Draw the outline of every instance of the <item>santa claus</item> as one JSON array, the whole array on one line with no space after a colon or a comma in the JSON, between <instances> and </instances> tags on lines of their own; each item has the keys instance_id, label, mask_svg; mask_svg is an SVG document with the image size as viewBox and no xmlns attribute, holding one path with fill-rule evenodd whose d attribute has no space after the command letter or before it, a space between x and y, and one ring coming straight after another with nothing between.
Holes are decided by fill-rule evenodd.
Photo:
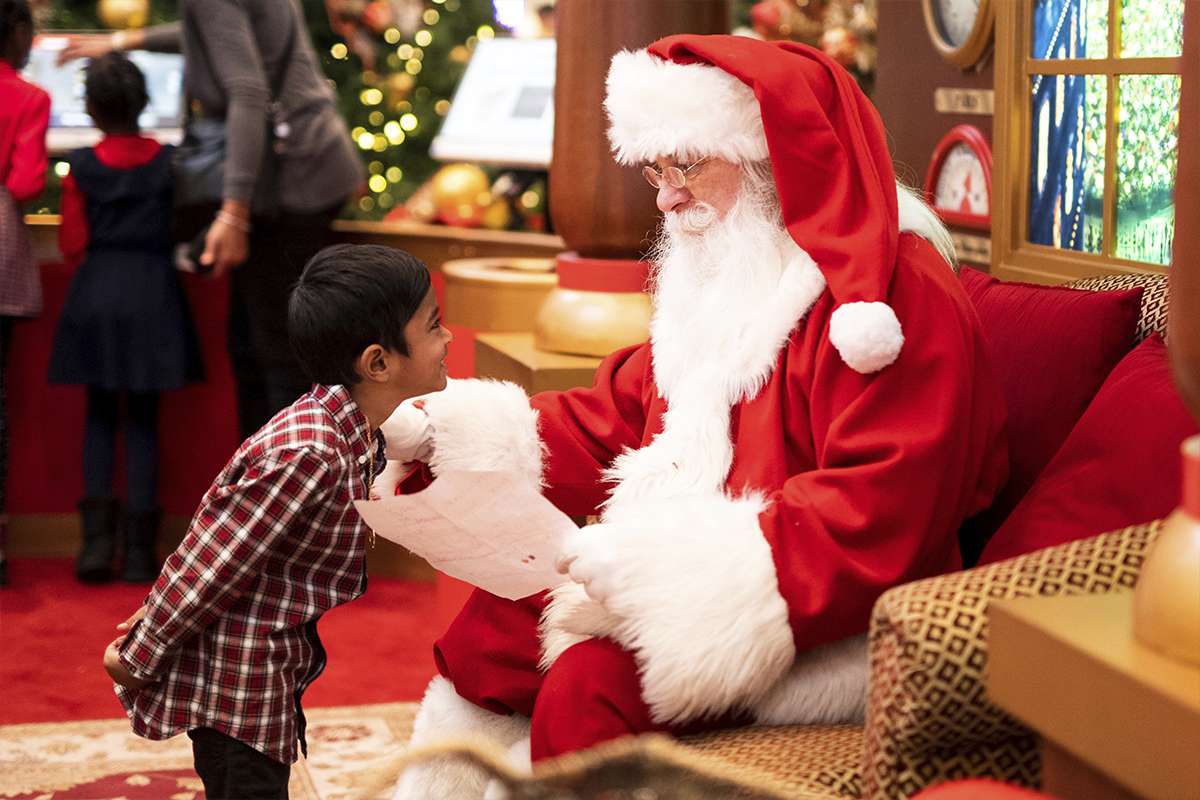
<instances>
[{"instance_id":1,"label":"santa claus","mask_svg":"<svg viewBox=\"0 0 1200 800\"><path fill-rule=\"evenodd\" d=\"M960 567L956 531L964 518L986 506L1007 475L1003 411L976 317L954 274L949 236L922 202L897 185L880 118L846 71L814 48L735 37L679 35L613 58L605 103L614 153L620 163L643 167L664 217L652 258L654 310L650 342L614 353L601 364L592 388L528 396L511 383L459 380L424 403L431 429L430 469L520 470L567 514L601 516L567 540L558 563L572 581L549 593L511 602L477 590L435 648L438 669L417 715L412 744L486 736L523 764L647 730L678 733L731 724L845 722L863 717L868 666L864 635L873 601L890 586ZM485 791L481 774L469 765L435 763L406 771L397 798L478 797Z\"/></svg>"}]
</instances>

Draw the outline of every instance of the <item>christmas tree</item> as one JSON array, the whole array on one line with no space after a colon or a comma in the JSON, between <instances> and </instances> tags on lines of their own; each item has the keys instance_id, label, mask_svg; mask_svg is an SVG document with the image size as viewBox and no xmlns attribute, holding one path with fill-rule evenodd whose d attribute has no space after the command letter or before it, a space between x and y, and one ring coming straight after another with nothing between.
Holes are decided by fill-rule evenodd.
<instances>
[{"instance_id":1,"label":"christmas tree","mask_svg":"<svg viewBox=\"0 0 1200 800\"><path fill-rule=\"evenodd\" d=\"M429 147L451 105L451 99L477 41L497 35L492 0L304 0L311 35L325 72L338 88L340 110L368 167L370 192L346 213L363 218L379 218L408 197L439 168L429 156Z\"/></svg>"}]
</instances>

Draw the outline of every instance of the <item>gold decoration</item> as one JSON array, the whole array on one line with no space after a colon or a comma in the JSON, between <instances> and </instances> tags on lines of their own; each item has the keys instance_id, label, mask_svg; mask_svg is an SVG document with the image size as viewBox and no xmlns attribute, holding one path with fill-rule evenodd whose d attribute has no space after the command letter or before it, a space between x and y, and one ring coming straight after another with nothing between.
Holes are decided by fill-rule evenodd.
<instances>
[{"instance_id":1,"label":"gold decoration","mask_svg":"<svg viewBox=\"0 0 1200 800\"><path fill-rule=\"evenodd\" d=\"M1200 665L1200 518L1195 515L1200 506L1200 435L1187 439L1182 446L1184 465L1184 503L1167 520L1145 563L1134 592L1134 634L1139 642L1172 658Z\"/></svg>"},{"instance_id":2,"label":"gold decoration","mask_svg":"<svg viewBox=\"0 0 1200 800\"><path fill-rule=\"evenodd\" d=\"M529 332L539 308L557 282L553 258L496 257L451 260L444 263L442 269L445 281L443 308L446 321L484 332Z\"/></svg>"},{"instance_id":3,"label":"gold decoration","mask_svg":"<svg viewBox=\"0 0 1200 800\"><path fill-rule=\"evenodd\" d=\"M100 0L97 7L98 14L103 24L110 29L140 28L146 25L149 15L149 0Z\"/></svg>"},{"instance_id":4,"label":"gold decoration","mask_svg":"<svg viewBox=\"0 0 1200 800\"><path fill-rule=\"evenodd\" d=\"M512 211L507 201L503 199L497 199L485 208L481 216L481 222L484 227L491 230L506 230L512 222Z\"/></svg>"},{"instance_id":5,"label":"gold decoration","mask_svg":"<svg viewBox=\"0 0 1200 800\"><path fill-rule=\"evenodd\" d=\"M650 298L645 292L614 292L573 290L555 286L539 310L534 329L535 345L538 349L580 355L605 356L620 348L646 341L648 337L651 312Z\"/></svg>"},{"instance_id":6,"label":"gold decoration","mask_svg":"<svg viewBox=\"0 0 1200 800\"><path fill-rule=\"evenodd\" d=\"M438 214L446 224L473 227L479 224L484 208L479 202L480 197L485 196L490 202L490 187L488 177L481 168L472 164L459 163L445 166L438 171L432 179L433 202Z\"/></svg>"}]
</instances>

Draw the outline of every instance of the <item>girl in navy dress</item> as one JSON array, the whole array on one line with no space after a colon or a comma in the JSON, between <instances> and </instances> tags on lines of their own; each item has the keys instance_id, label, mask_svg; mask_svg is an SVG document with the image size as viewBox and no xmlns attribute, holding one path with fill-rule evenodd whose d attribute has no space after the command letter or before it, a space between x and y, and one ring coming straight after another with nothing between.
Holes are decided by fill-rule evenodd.
<instances>
[{"instance_id":1,"label":"girl in navy dress","mask_svg":"<svg viewBox=\"0 0 1200 800\"><path fill-rule=\"evenodd\" d=\"M158 524L157 480L158 458L157 430L159 394L203 377L196 336L172 258L170 232L171 206L170 148L139 134L138 117L148 101L143 74L125 56L113 52L90 62L85 81L88 112L105 136L95 147L73 151L63 190L60 248L68 262L82 262L72 282L55 337L49 375L51 383L86 385L87 411L83 449L84 497L79 503L84 541L76 563L77 578L88 583L110 579L120 517L112 486L115 437L119 426L121 399L125 401L124 431L129 495L124 521L122 579L133 582L152 581L159 571L154 548Z\"/></svg>"}]
</instances>

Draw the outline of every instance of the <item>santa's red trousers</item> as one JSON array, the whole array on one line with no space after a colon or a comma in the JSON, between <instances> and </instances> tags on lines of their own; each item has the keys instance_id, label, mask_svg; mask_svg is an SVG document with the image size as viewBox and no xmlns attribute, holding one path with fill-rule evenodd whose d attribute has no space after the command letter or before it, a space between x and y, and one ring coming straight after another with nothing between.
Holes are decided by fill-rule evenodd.
<instances>
[{"instance_id":1,"label":"santa's red trousers","mask_svg":"<svg viewBox=\"0 0 1200 800\"><path fill-rule=\"evenodd\" d=\"M654 722L642 695L635 659L631 653L609 639L591 639L569 647L544 674L538 668L540 653L537 625L545 603L545 593L512 602L476 589L442 638L435 645L435 658L439 672L453 683L460 697L497 714L517 713L531 718L531 754L534 761L584 749L626 735L649 732L664 732L679 735L745 724L750 720L732 715L701 720L682 725L668 725Z\"/></svg>"}]
</instances>

